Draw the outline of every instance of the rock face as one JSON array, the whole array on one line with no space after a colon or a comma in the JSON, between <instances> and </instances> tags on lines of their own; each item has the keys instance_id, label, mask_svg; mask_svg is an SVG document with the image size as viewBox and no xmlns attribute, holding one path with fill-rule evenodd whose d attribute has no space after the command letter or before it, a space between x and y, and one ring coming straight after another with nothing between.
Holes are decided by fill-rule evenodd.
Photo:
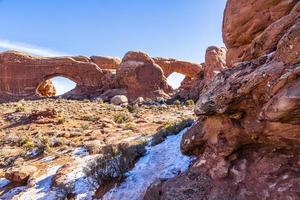
<instances>
[{"instance_id":1,"label":"rock face","mask_svg":"<svg viewBox=\"0 0 300 200\"><path fill-rule=\"evenodd\" d=\"M252 0L248 1L232 0L228 0L225 11L223 25L223 37L225 45L228 49L227 58L227 65L231 66L235 63L245 61L262 56L263 54L267 54L276 50L277 43L290 27L294 25L299 18L299 0L282 0L278 1L270 0Z\"/></svg>"},{"instance_id":2,"label":"rock face","mask_svg":"<svg viewBox=\"0 0 300 200\"><path fill-rule=\"evenodd\" d=\"M204 82L195 109L198 120L183 137L181 144L181 148L184 153L197 156L196 160L187 172L182 174L175 178L153 185L146 194L145 199L151 191L158 199L185 199L189 200L204 199L224 199L228 200L253 199L274 199L278 200L289 199L296 200L300 198L299 190L300 182L300 83L300 66L299 53L300 43L299 18L293 18L288 27L281 29L281 23L287 19L291 19L289 15L298 16L299 1L241 1L229 0L225 12L223 29L225 42L229 50L227 63L232 63L244 61L215 75L211 80ZM264 45L252 54L251 44L258 41L259 37L266 38L260 40ZM243 54L240 58L236 50L242 50ZM270 50L275 53L266 55ZM278 28L283 31L279 33Z\"/></svg>"},{"instance_id":3,"label":"rock face","mask_svg":"<svg viewBox=\"0 0 300 200\"><path fill-rule=\"evenodd\" d=\"M122 62L117 69L117 79L118 83L122 88L126 89L129 99L134 100L139 97L143 97L152 98L160 96L167 96L165 91L168 91L167 82L166 84L166 79L162 70L159 65L155 64L152 58L144 53L140 52L128 52L122 60Z\"/></svg>"},{"instance_id":4,"label":"rock face","mask_svg":"<svg viewBox=\"0 0 300 200\"><path fill-rule=\"evenodd\" d=\"M56 95L56 90L51 81L52 80L47 80L45 81L38 86L37 91L38 95L40 95L44 97L51 97Z\"/></svg>"},{"instance_id":5,"label":"rock face","mask_svg":"<svg viewBox=\"0 0 300 200\"><path fill-rule=\"evenodd\" d=\"M206 80L210 80L214 78L216 75L222 71L227 68L226 63L226 55L227 51L226 48L222 47L220 48L213 46L207 48L205 56L204 75L204 77Z\"/></svg>"},{"instance_id":6,"label":"rock face","mask_svg":"<svg viewBox=\"0 0 300 200\"><path fill-rule=\"evenodd\" d=\"M181 98L186 99L192 99L195 101L197 101L202 90L205 84L210 81L219 73L227 68L226 63L226 48L222 47L223 48L214 47L216 46L212 46L207 48L205 56L205 63L200 66L202 70L198 72L197 76L191 77L186 77L182 83L178 93L177 93Z\"/></svg>"}]
</instances>

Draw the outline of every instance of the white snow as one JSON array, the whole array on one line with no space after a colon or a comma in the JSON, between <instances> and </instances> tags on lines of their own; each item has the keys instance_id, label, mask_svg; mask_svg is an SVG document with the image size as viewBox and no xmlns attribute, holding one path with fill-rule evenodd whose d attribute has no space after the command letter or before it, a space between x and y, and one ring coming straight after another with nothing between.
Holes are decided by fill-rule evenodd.
<instances>
[{"instance_id":1,"label":"white snow","mask_svg":"<svg viewBox=\"0 0 300 200\"><path fill-rule=\"evenodd\" d=\"M54 200L58 198L56 198L56 194L54 191L53 193L49 190L51 190L51 181L52 177L60 167L61 166L53 166L47 170L47 173L40 177L36 180L36 185L33 187L28 188L27 186L15 188L8 193L13 193L13 190L20 189L22 189L22 192L18 194L20 195L15 196L16 194L12 195L17 199L20 200L34 200L38 199L49 200ZM0 199L2 198L6 199L5 197L1 196ZM6 198L8 199L10 199L11 198Z\"/></svg>"},{"instance_id":2,"label":"white snow","mask_svg":"<svg viewBox=\"0 0 300 200\"><path fill-rule=\"evenodd\" d=\"M69 173L67 177L67 181L68 183L72 183L73 187L73 191L72 192L75 196L75 200L87 200L92 199L93 194L95 193L95 189L91 183L92 180L85 176L84 171L84 167L85 167L87 163L91 162L91 160L95 158L95 155L88 155L90 156L80 157L76 157L76 169Z\"/></svg>"},{"instance_id":3,"label":"white snow","mask_svg":"<svg viewBox=\"0 0 300 200\"><path fill-rule=\"evenodd\" d=\"M46 157L42 159L41 158L41 162L45 162L43 163L54 161L52 160L56 159L56 156L49 156L47 157Z\"/></svg>"},{"instance_id":4,"label":"white snow","mask_svg":"<svg viewBox=\"0 0 300 200\"><path fill-rule=\"evenodd\" d=\"M87 156L89 154L87 149L83 147L79 147L77 148L73 151L73 155L76 156L81 156L79 157Z\"/></svg>"},{"instance_id":5,"label":"white snow","mask_svg":"<svg viewBox=\"0 0 300 200\"><path fill-rule=\"evenodd\" d=\"M4 178L0 178L0 188L2 188L6 186L6 185L10 183L10 181L9 180Z\"/></svg>"},{"instance_id":6,"label":"white snow","mask_svg":"<svg viewBox=\"0 0 300 200\"><path fill-rule=\"evenodd\" d=\"M183 155L180 150L180 143L182 136L187 129L185 129L179 133L179 134L167 137L165 141L157 145L152 147L148 147L146 155L139 160L135 165L133 169L127 173L127 177L125 181L118 187L114 188L104 195L103 200L141 200L146 190L152 183L161 178L171 178L177 176L178 174L187 170L193 158Z\"/></svg>"},{"instance_id":7,"label":"white snow","mask_svg":"<svg viewBox=\"0 0 300 200\"><path fill-rule=\"evenodd\" d=\"M118 187L114 188L103 196L103 200L137 200L141 199L145 191L152 183L161 178L171 178L176 176L180 173L187 170L193 158L183 155L180 150L180 144L181 138L187 128L176 135L167 137L165 141L153 147L147 147L147 152L145 156L140 159L132 170L127 173L127 177L123 183ZM11 200L9 199L28 200L53 200L58 199L58 196L61 195L60 191L53 188L51 190L52 178L61 166L53 166L48 169L47 172L36 180L36 185L32 187L23 186L12 189L0 197L0 199ZM67 175L67 182L71 184L76 200L90 200L94 194L96 189L91 182L92 180L85 176L83 170L87 163L94 159L96 155L88 155L87 149L80 147L73 151L73 156L76 163L76 168ZM5 186L8 183L6 179L0 179L0 188ZM45 161L51 160L49 156Z\"/></svg>"}]
</instances>

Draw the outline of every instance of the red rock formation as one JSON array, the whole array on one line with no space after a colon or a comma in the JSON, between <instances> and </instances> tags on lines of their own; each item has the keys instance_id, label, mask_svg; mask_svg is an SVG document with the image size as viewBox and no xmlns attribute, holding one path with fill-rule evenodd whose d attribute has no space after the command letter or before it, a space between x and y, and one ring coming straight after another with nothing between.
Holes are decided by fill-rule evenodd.
<instances>
[{"instance_id":1,"label":"red rock formation","mask_svg":"<svg viewBox=\"0 0 300 200\"><path fill-rule=\"evenodd\" d=\"M184 81L183 81L178 93L175 95L179 95L181 98L185 99L189 99L198 100L200 94L203 88L206 83L207 82L211 80L219 73L227 68L226 65L226 48L220 48L213 46L207 48L205 56L205 63L201 65L201 67L202 71L201 71L195 76Z\"/></svg>"},{"instance_id":2,"label":"red rock formation","mask_svg":"<svg viewBox=\"0 0 300 200\"><path fill-rule=\"evenodd\" d=\"M39 85L41 86L38 86L37 91L38 95L45 97L51 97L56 95L56 90L51 81L52 80L47 80L43 82Z\"/></svg>"},{"instance_id":3,"label":"red rock formation","mask_svg":"<svg viewBox=\"0 0 300 200\"><path fill-rule=\"evenodd\" d=\"M39 85L50 78L57 76L62 76L74 81L77 85L73 92L75 95L86 94L93 92L100 91L102 87L104 87L106 83L101 79L110 71L101 70L96 64L82 60L85 57L71 57L49 58L35 57L17 52L11 51L9 52L0 53L0 90L1 98L7 97L24 98L28 98L37 96L36 91Z\"/></svg>"},{"instance_id":4,"label":"red rock formation","mask_svg":"<svg viewBox=\"0 0 300 200\"><path fill-rule=\"evenodd\" d=\"M204 75L205 79L210 80L216 76L216 74L220 73L222 71L227 68L226 65L226 52L227 52L226 48L222 47L220 48L213 46L207 48L205 56Z\"/></svg>"},{"instance_id":5,"label":"red rock formation","mask_svg":"<svg viewBox=\"0 0 300 200\"><path fill-rule=\"evenodd\" d=\"M206 82L202 89L194 110L199 119L183 137L180 147L185 154L194 154L197 158L188 171L175 178L161 182L151 187L146 194L145 199L149 197L150 192L159 199L184 199L188 200L205 199L274 199L278 200L291 199L295 200L300 198L299 190L300 184L300 68L299 52L300 47L300 24L298 20L276 38L267 38L266 42L275 46L275 53L263 56L256 54L258 58L240 63L234 67L223 71L210 81ZM235 48L245 49L244 45L248 45L258 36L266 31L272 34L272 28L276 33L278 26L271 25L275 21L280 21L287 17L296 1L239 1L229 0L225 11L224 24L226 28L224 33L227 44L233 44ZM237 57L231 57L233 52L230 48L229 63L234 61ZM246 60L248 55L244 54L240 61Z\"/></svg>"},{"instance_id":6,"label":"red rock formation","mask_svg":"<svg viewBox=\"0 0 300 200\"><path fill-rule=\"evenodd\" d=\"M163 91L168 90L167 83L162 70L149 56L144 53L140 52L128 52L124 57L121 64L117 67L117 78L119 85L123 88L127 90L127 95L129 99L134 100L139 97L145 97L152 98L162 96L167 96Z\"/></svg>"},{"instance_id":7,"label":"red rock formation","mask_svg":"<svg viewBox=\"0 0 300 200\"><path fill-rule=\"evenodd\" d=\"M92 62L93 62L98 65L101 69L117 69L117 67L121 62L121 60L119 58L115 57L111 57L95 56L91 56L90 58Z\"/></svg>"},{"instance_id":8,"label":"red rock formation","mask_svg":"<svg viewBox=\"0 0 300 200\"><path fill-rule=\"evenodd\" d=\"M196 77L198 73L202 70L202 66L199 64L197 64L185 61L181 61L174 59L170 59L158 57L157 58L153 58L154 62L159 65L162 69L164 73L165 77L167 77L174 72L180 73L190 78Z\"/></svg>"},{"instance_id":9,"label":"red rock formation","mask_svg":"<svg viewBox=\"0 0 300 200\"><path fill-rule=\"evenodd\" d=\"M225 45L228 49L227 60L227 65L231 66L235 63L245 61L253 58L257 58L265 54L276 50L276 46L281 37L285 32L290 27L299 19L299 1L297 0L252 0L248 1L234 0L228 0L226 6L223 24L223 37Z\"/></svg>"}]
</instances>

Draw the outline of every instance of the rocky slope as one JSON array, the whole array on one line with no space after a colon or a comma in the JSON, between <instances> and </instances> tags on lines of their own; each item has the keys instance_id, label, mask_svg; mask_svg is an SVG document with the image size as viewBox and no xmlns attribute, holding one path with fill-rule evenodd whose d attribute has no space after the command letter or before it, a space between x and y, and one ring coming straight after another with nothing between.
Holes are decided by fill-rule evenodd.
<instances>
[{"instance_id":1,"label":"rocky slope","mask_svg":"<svg viewBox=\"0 0 300 200\"><path fill-rule=\"evenodd\" d=\"M195 110L198 120L190 130L185 134L181 143L181 150L187 154L197 155L197 159L187 172L176 178L158 182L148 189L144 199L239 199L300 199L299 187L300 183L300 67L300 40L299 1L268 1L262 0L250 1L228 0L224 16L223 33L225 43L228 49L226 62L229 69L223 71L211 80L205 83L201 90Z\"/></svg>"}]
</instances>

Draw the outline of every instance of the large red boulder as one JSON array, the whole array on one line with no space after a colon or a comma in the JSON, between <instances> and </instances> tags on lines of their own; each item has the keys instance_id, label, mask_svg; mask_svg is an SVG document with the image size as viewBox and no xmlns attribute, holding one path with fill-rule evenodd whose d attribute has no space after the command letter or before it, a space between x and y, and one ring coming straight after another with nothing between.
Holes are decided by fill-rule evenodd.
<instances>
[{"instance_id":1,"label":"large red boulder","mask_svg":"<svg viewBox=\"0 0 300 200\"><path fill-rule=\"evenodd\" d=\"M159 65L156 64L147 54L140 52L128 52L123 58L121 63L117 69L117 80L120 87L126 89L128 94L127 94L130 100L134 100L139 97L145 97L152 98L168 96L164 92L167 88L166 79L162 70Z\"/></svg>"},{"instance_id":2,"label":"large red boulder","mask_svg":"<svg viewBox=\"0 0 300 200\"><path fill-rule=\"evenodd\" d=\"M40 85L37 89L38 95L45 97L51 97L56 95L56 90L54 86L53 85L51 80L47 80L40 84Z\"/></svg>"}]
</instances>

